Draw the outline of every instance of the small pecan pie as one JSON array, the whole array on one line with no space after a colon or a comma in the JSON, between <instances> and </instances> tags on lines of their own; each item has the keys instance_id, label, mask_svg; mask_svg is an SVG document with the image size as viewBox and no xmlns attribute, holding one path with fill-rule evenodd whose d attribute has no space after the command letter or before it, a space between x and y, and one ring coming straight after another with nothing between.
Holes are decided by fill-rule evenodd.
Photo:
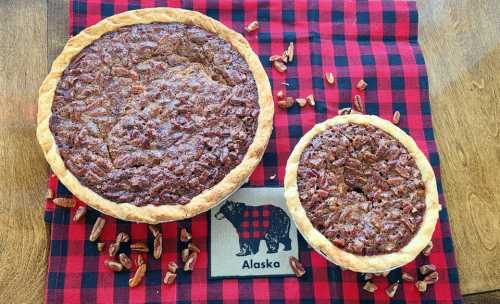
<instances>
[{"instance_id":1,"label":"small pecan pie","mask_svg":"<svg viewBox=\"0 0 500 304\"><path fill-rule=\"evenodd\" d=\"M154 223L191 217L210 208L239 187L250 175L262 157L272 130L273 102L268 78L258 58L244 38L219 22L199 13L180 9L154 8L127 12L110 17L84 30L68 42L40 89L37 136L54 173L81 200L105 213L126 220Z\"/></svg>"},{"instance_id":2,"label":"small pecan pie","mask_svg":"<svg viewBox=\"0 0 500 304\"><path fill-rule=\"evenodd\" d=\"M440 209L435 178L432 168L411 137L389 122L375 116L353 114L333 118L317 125L303 137L294 149L287 163L285 183L285 194L288 206L299 229L311 245L335 263L345 268L362 272L381 272L411 262L431 240Z\"/></svg>"}]
</instances>

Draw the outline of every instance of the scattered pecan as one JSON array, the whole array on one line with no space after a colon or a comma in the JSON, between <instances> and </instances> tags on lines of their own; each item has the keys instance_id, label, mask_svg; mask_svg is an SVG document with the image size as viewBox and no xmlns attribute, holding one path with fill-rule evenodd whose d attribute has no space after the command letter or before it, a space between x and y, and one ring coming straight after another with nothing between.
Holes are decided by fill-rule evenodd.
<instances>
[{"instance_id":1,"label":"scattered pecan","mask_svg":"<svg viewBox=\"0 0 500 304\"><path fill-rule=\"evenodd\" d=\"M53 198L53 203L58 206L66 208L71 208L75 206L76 204L76 202L71 198L55 198L54 200Z\"/></svg>"},{"instance_id":2,"label":"scattered pecan","mask_svg":"<svg viewBox=\"0 0 500 304\"><path fill-rule=\"evenodd\" d=\"M119 272L123 270L123 265L117 262L112 260L106 259L104 262L105 266L109 269L115 272Z\"/></svg>"},{"instance_id":3,"label":"scattered pecan","mask_svg":"<svg viewBox=\"0 0 500 304\"><path fill-rule=\"evenodd\" d=\"M374 293L378 288L375 284L370 281L368 281L364 284L363 289L371 293Z\"/></svg>"},{"instance_id":4,"label":"scattered pecan","mask_svg":"<svg viewBox=\"0 0 500 304\"><path fill-rule=\"evenodd\" d=\"M200 253L200 250L198 246L197 246L193 243L189 243L187 248L191 251L193 252Z\"/></svg>"},{"instance_id":5,"label":"scattered pecan","mask_svg":"<svg viewBox=\"0 0 500 304\"><path fill-rule=\"evenodd\" d=\"M130 238L128 234L124 232L120 232L117 236L116 238L116 242L127 242L131 239Z\"/></svg>"},{"instance_id":6,"label":"scattered pecan","mask_svg":"<svg viewBox=\"0 0 500 304\"><path fill-rule=\"evenodd\" d=\"M296 101L300 107L304 107L307 103L307 100L303 98L297 98Z\"/></svg>"},{"instance_id":7,"label":"scattered pecan","mask_svg":"<svg viewBox=\"0 0 500 304\"><path fill-rule=\"evenodd\" d=\"M287 97L286 99L280 100L278 102L278 106L283 109L287 109L291 107L292 107L295 102L293 98L291 97Z\"/></svg>"},{"instance_id":8,"label":"scattered pecan","mask_svg":"<svg viewBox=\"0 0 500 304\"><path fill-rule=\"evenodd\" d=\"M363 91L365 90L368 84L362 79L357 83L356 87L358 90Z\"/></svg>"},{"instance_id":9,"label":"scattered pecan","mask_svg":"<svg viewBox=\"0 0 500 304\"><path fill-rule=\"evenodd\" d=\"M189 241L190 239L191 241L191 235L187 230L186 228L182 228L180 232L180 238L181 242L183 242L185 243Z\"/></svg>"},{"instance_id":10,"label":"scattered pecan","mask_svg":"<svg viewBox=\"0 0 500 304\"><path fill-rule=\"evenodd\" d=\"M284 61L283 56L281 55L271 55L269 58L270 63L271 62L278 61Z\"/></svg>"},{"instance_id":11,"label":"scattered pecan","mask_svg":"<svg viewBox=\"0 0 500 304\"><path fill-rule=\"evenodd\" d=\"M286 49L281 56L283 62L286 63L288 62L288 53Z\"/></svg>"},{"instance_id":12,"label":"scattered pecan","mask_svg":"<svg viewBox=\"0 0 500 304\"><path fill-rule=\"evenodd\" d=\"M169 285L173 284L175 280L177 275L175 273L167 272L163 281L165 285L166 284Z\"/></svg>"},{"instance_id":13,"label":"scattered pecan","mask_svg":"<svg viewBox=\"0 0 500 304\"><path fill-rule=\"evenodd\" d=\"M174 261L170 261L168 264L168 271L172 273L176 273L176 272L178 268L178 266L176 262Z\"/></svg>"},{"instance_id":14,"label":"scattered pecan","mask_svg":"<svg viewBox=\"0 0 500 304\"><path fill-rule=\"evenodd\" d=\"M303 266L297 258L293 256L290 256L289 259L289 264L293 271L296 277L298 278L302 277L305 273L306 272Z\"/></svg>"},{"instance_id":15,"label":"scattered pecan","mask_svg":"<svg viewBox=\"0 0 500 304\"><path fill-rule=\"evenodd\" d=\"M314 96L311 94L306 97L306 101L307 101L309 105L314 106L315 106L315 103Z\"/></svg>"},{"instance_id":16,"label":"scattered pecan","mask_svg":"<svg viewBox=\"0 0 500 304\"><path fill-rule=\"evenodd\" d=\"M247 32L251 32L257 30L259 27L259 23L258 21L254 21L252 22L245 27L245 29Z\"/></svg>"},{"instance_id":17,"label":"scattered pecan","mask_svg":"<svg viewBox=\"0 0 500 304\"><path fill-rule=\"evenodd\" d=\"M124 253L120 253L119 256L119 260L122 265L127 269L130 270L132 267L132 262L130 258Z\"/></svg>"},{"instance_id":18,"label":"scattered pecan","mask_svg":"<svg viewBox=\"0 0 500 304\"><path fill-rule=\"evenodd\" d=\"M332 85L334 84L335 80L334 75L333 77L333 73L329 72L326 72L325 74L325 78L328 83Z\"/></svg>"},{"instance_id":19,"label":"scattered pecan","mask_svg":"<svg viewBox=\"0 0 500 304\"><path fill-rule=\"evenodd\" d=\"M423 279L426 284L429 285L433 284L437 282L439 278L439 275L437 271L434 271L425 276L424 279Z\"/></svg>"},{"instance_id":20,"label":"scattered pecan","mask_svg":"<svg viewBox=\"0 0 500 304\"><path fill-rule=\"evenodd\" d=\"M87 207L85 206L79 206L76 211L74 215L73 220L75 222L79 221L86 213L87 211Z\"/></svg>"},{"instance_id":21,"label":"scattered pecan","mask_svg":"<svg viewBox=\"0 0 500 304\"><path fill-rule=\"evenodd\" d=\"M130 245L130 247L132 251L145 252L149 252L149 250L146 244L141 242L137 242Z\"/></svg>"},{"instance_id":22,"label":"scattered pecan","mask_svg":"<svg viewBox=\"0 0 500 304\"><path fill-rule=\"evenodd\" d=\"M280 100L284 99L284 94L282 90L281 90L277 92L277 96L278 100Z\"/></svg>"},{"instance_id":23,"label":"scattered pecan","mask_svg":"<svg viewBox=\"0 0 500 304\"><path fill-rule=\"evenodd\" d=\"M102 252L104 248L105 244L106 243L100 242L98 242L97 245L97 250L100 252Z\"/></svg>"},{"instance_id":24,"label":"scattered pecan","mask_svg":"<svg viewBox=\"0 0 500 304\"><path fill-rule=\"evenodd\" d=\"M399 111L395 111L392 118L392 122L397 125L398 123L399 125L400 119L400 113Z\"/></svg>"},{"instance_id":25,"label":"scattered pecan","mask_svg":"<svg viewBox=\"0 0 500 304\"><path fill-rule=\"evenodd\" d=\"M140 284L141 281L145 274L146 270L146 264L141 264L137 269L134 275L130 280L129 278L129 287L134 287Z\"/></svg>"},{"instance_id":26,"label":"scattered pecan","mask_svg":"<svg viewBox=\"0 0 500 304\"><path fill-rule=\"evenodd\" d=\"M96 241L101 234L105 224L106 220L102 217L98 217L94 224L90 235L89 238L90 241Z\"/></svg>"},{"instance_id":27,"label":"scattered pecan","mask_svg":"<svg viewBox=\"0 0 500 304\"><path fill-rule=\"evenodd\" d=\"M423 281L417 281L415 284L416 288L417 286L418 291L423 293L424 292L426 291L427 287L427 283Z\"/></svg>"},{"instance_id":28,"label":"scattered pecan","mask_svg":"<svg viewBox=\"0 0 500 304\"><path fill-rule=\"evenodd\" d=\"M345 108L343 108L338 110L338 115L347 115L351 113L352 109L349 107Z\"/></svg>"},{"instance_id":29,"label":"scattered pecan","mask_svg":"<svg viewBox=\"0 0 500 304\"><path fill-rule=\"evenodd\" d=\"M361 100L361 96L359 95L355 95L354 98L354 102L353 106L355 110L360 112L364 113L364 108Z\"/></svg>"},{"instance_id":30,"label":"scattered pecan","mask_svg":"<svg viewBox=\"0 0 500 304\"><path fill-rule=\"evenodd\" d=\"M287 70L287 66L282 61L276 60L277 61L273 61L273 64L275 68L278 72L283 72Z\"/></svg>"},{"instance_id":31,"label":"scattered pecan","mask_svg":"<svg viewBox=\"0 0 500 304\"><path fill-rule=\"evenodd\" d=\"M139 254L136 259L136 266L138 267L145 263L143 256L140 254Z\"/></svg>"},{"instance_id":32,"label":"scattered pecan","mask_svg":"<svg viewBox=\"0 0 500 304\"><path fill-rule=\"evenodd\" d=\"M365 274L364 275L364 279L365 281L369 280L373 278L373 273L367 273Z\"/></svg>"},{"instance_id":33,"label":"scattered pecan","mask_svg":"<svg viewBox=\"0 0 500 304\"><path fill-rule=\"evenodd\" d=\"M162 234L160 233L158 233L155 238L154 241L153 251L153 255L155 259L160 259L162 252Z\"/></svg>"},{"instance_id":34,"label":"scattered pecan","mask_svg":"<svg viewBox=\"0 0 500 304\"><path fill-rule=\"evenodd\" d=\"M396 293L399 286L399 281L396 282L390 285L385 289L385 293L391 298L394 297L395 293Z\"/></svg>"},{"instance_id":35,"label":"scattered pecan","mask_svg":"<svg viewBox=\"0 0 500 304\"><path fill-rule=\"evenodd\" d=\"M290 42L289 46L288 47L286 53L287 51L288 62L289 62L293 61L294 55L294 46L293 42Z\"/></svg>"},{"instance_id":36,"label":"scattered pecan","mask_svg":"<svg viewBox=\"0 0 500 304\"><path fill-rule=\"evenodd\" d=\"M184 263L188 260L189 254L189 250L190 249L186 248L182 250L181 253L181 259Z\"/></svg>"},{"instance_id":37,"label":"scattered pecan","mask_svg":"<svg viewBox=\"0 0 500 304\"><path fill-rule=\"evenodd\" d=\"M155 237L160 233L160 229L158 225L148 225L148 228L150 232L151 232L154 237Z\"/></svg>"},{"instance_id":38,"label":"scattered pecan","mask_svg":"<svg viewBox=\"0 0 500 304\"><path fill-rule=\"evenodd\" d=\"M415 278L409 274L405 272L403 272L402 275L402 279L407 282L415 282Z\"/></svg>"},{"instance_id":39,"label":"scattered pecan","mask_svg":"<svg viewBox=\"0 0 500 304\"><path fill-rule=\"evenodd\" d=\"M120 244L120 242L115 242L110 244L108 249L109 253L109 257L110 256L112 257L116 255L119 250Z\"/></svg>"},{"instance_id":40,"label":"scattered pecan","mask_svg":"<svg viewBox=\"0 0 500 304\"><path fill-rule=\"evenodd\" d=\"M424 276L432 272L435 272L436 270L436 266L432 264L427 264L419 267L419 270L420 274L424 275Z\"/></svg>"},{"instance_id":41,"label":"scattered pecan","mask_svg":"<svg viewBox=\"0 0 500 304\"><path fill-rule=\"evenodd\" d=\"M433 243L431 240L428 245L423 249L422 253L424 256L428 256L430 255L433 248ZM417 210L416 207L415 210Z\"/></svg>"},{"instance_id":42,"label":"scattered pecan","mask_svg":"<svg viewBox=\"0 0 500 304\"><path fill-rule=\"evenodd\" d=\"M48 188L45 196L45 199L52 199L54 197L54 193L52 189L49 188L49 190Z\"/></svg>"},{"instance_id":43,"label":"scattered pecan","mask_svg":"<svg viewBox=\"0 0 500 304\"><path fill-rule=\"evenodd\" d=\"M198 254L199 253L193 252L192 252L188 257L184 265L184 271L191 271L193 270L197 260Z\"/></svg>"}]
</instances>

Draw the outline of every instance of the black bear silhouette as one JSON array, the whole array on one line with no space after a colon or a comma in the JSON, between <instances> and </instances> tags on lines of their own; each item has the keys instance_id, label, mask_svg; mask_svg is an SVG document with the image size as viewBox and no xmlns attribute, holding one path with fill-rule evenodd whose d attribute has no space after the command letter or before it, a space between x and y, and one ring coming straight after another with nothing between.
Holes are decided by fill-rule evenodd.
<instances>
[{"instance_id":1,"label":"black bear silhouette","mask_svg":"<svg viewBox=\"0 0 500 304\"><path fill-rule=\"evenodd\" d=\"M260 241L264 239L267 246L267 253L276 253L281 242L284 246L284 250L287 251L291 250L291 240L289 236L290 224L290 217L280 208L273 205L250 206L240 202L226 201L215 215L216 219L221 220L225 218L233 225L238 234L240 251L235 255L240 256L244 256L252 254L256 254L259 250Z\"/></svg>"}]
</instances>

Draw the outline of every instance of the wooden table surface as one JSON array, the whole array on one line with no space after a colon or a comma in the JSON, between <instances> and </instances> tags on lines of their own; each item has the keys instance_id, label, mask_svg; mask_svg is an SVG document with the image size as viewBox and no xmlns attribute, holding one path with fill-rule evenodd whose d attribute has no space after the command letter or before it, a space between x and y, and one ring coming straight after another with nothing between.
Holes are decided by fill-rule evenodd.
<instances>
[{"instance_id":1,"label":"wooden table surface","mask_svg":"<svg viewBox=\"0 0 500 304\"><path fill-rule=\"evenodd\" d=\"M500 0L442 0L417 2L420 18L419 37L427 65L434 126L442 164L442 177L452 230L462 290L467 303L500 303L500 297L500 229ZM47 166L35 138L37 90L49 69L52 60L60 51L67 39L67 18L68 5L66 1L48 0L18 1L5 0L0 2L0 104L0 296L2 303L34 303L43 301L49 238L47 227L43 220L43 196L45 192Z\"/></svg>"}]
</instances>

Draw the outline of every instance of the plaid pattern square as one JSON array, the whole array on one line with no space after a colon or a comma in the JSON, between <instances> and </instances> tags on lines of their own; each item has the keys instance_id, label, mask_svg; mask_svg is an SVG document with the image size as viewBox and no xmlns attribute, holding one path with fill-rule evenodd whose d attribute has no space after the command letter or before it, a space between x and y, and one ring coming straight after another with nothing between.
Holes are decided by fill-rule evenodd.
<instances>
[{"instance_id":1,"label":"plaid pattern square","mask_svg":"<svg viewBox=\"0 0 500 304\"><path fill-rule=\"evenodd\" d=\"M269 208L273 206L270 205L265 205L256 207L250 206L246 206L246 210L242 213L242 219L238 228L238 232L239 238L244 240L265 238L264 237L269 228L269 220L270 212Z\"/></svg>"},{"instance_id":2,"label":"plaid pattern square","mask_svg":"<svg viewBox=\"0 0 500 304\"><path fill-rule=\"evenodd\" d=\"M103 262L107 255L98 253L94 243L87 240L98 213L90 209L85 219L77 223L71 221L75 211L56 207L47 199L45 219L51 224L51 248L46 289L46 303L237 303L287 302L292 303L384 303L390 301L383 291L389 283L399 279L402 271L415 275L419 264L432 263L436 265L441 279L425 293L418 293L412 283L402 283L391 303L461 303L461 298L446 206L443 199L439 167L439 159L433 134L425 64L418 42L418 18L415 1L370 0L352 0L326 1L319 0L275 1L241 0L237 1L207 0L194 1L186 0L70 0L70 30L73 35L105 17L128 10L156 6L180 7L199 11L219 20L236 31L244 33L244 26L257 19L260 24L259 30L245 35L267 71L274 93L282 89L288 96L301 97L314 94L317 106L300 108L296 106L286 111L276 109L273 133L263 160L249 180L252 186L278 186L283 184L286 162L289 154L301 136L315 124L336 115L338 109L350 106L354 95L361 94L367 113L390 119L395 109L401 112L400 127L411 135L429 159L435 171L443 209L433 237L434 249L430 257L419 256L414 262L391 272L388 278L377 277L373 280L379 287L375 293L367 293L361 288L363 281L360 275L349 271L342 271L310 249L303 238L299 237L299 257L307 272L301 279L272 277L268 278L208 280L208 215L204 214L182 222L163 224L164 252L161 260L147 259L148 271L142 284L135 288L128 288L129 272L113 273L105 269ZM192 231L193 241L202 249L194 272L188 274L180 271L175 284L168 286L161 283L169 261L176 260L180 263L178 233L180 227L187 227ZM106 217L106 223L101 239L109 244L120 231L128 232L134 241L145 241L151 246L153 241L145 225L125 222ZM287 73L280 73L273 69L268 60L269 55L281 54L290 41L296 45L294 62L289 63ZM49 187L59 196L72 196L53 175L49 180ZM335 86L328 85L323 78L324 72L332 72L336 79ZM367 90L361 93L354 87L361 78L369 84ZM276 174L275 180L267 178Z\"/></svg>"}]
</instances>

